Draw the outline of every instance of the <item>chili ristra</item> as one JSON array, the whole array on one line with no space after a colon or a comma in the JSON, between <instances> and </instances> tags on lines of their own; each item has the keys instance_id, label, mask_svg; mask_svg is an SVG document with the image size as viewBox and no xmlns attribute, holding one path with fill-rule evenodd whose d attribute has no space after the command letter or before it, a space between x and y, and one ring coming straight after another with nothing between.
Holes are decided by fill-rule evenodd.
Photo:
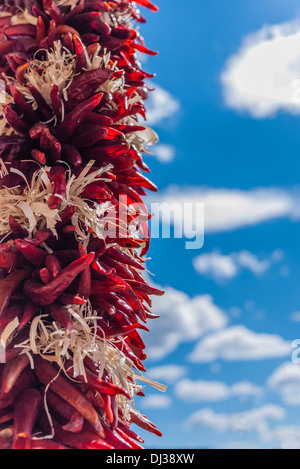
<instances>
[{"instance_id":1,"label":"chili ristra","mask_svg":"<svg viewBox=\"0 0 300 469\"><path fill-rule=\"evenodd\" d=\"M0 214L3 230L0 234L0 340L5 346L5 363L0 363L0 426L0 449L141 449L144 440L130 427L134 424L161 437L160 432L150 420L135 409L134 398L145 394L138 380L146 370L143 360L147 357L141 332L152 332L145 322L158 316L151 309L151 296L164 294L156 287L149 285L144 277L146 256L151 243L147 223L151 216L143 199L148 191L158 191L156 186L144 173L151 172L143 158L150 140L155 142L156 134L146 126L146 101L150 91L145 81L154 76L143 70L136 53L155 55L145 44L138 27L145 22L140 6L155 12L158 8L149 0L70 0L64 3L53 0L0 0L0 74L3 85L2 116L0 143ZM165 386L151 382L163 391Z\"/></svg>"}]
</instances>

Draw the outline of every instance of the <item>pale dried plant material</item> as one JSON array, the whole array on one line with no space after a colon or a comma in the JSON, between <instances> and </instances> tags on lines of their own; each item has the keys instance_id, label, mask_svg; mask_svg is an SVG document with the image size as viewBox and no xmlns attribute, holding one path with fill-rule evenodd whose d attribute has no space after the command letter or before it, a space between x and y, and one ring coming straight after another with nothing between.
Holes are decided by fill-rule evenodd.
<instances>
[{"instance_id":1,"label":"pale dried plant material","mask_svg":"<svg viewBox=\"0 0 300 469\"><path fill-rule=\"evenodd\" d=\"M100 169L88 174L93 164L92 160L84 169L78 177L70 176L67 182L67 188L66 195L58 208L53 210L48 207L48 202L52 193L52 186L48 174L50 168L45 166L37 170L34 174L29 185L24 175L18 170L12 168L11 171L19 174L26 180L26 186L23 190L18 186L10 188L4 187L0 188L0 230L2 234L10 234L9 219L10 214L17 220L21 227L25 229L32 235L39 229L48 228L57 236L57 232L55 226L61 220L60 215L68 206L76 206L76 215L73 220L78 228L78 237L85 246L90 236L80 228L83 224L90 228L101 238L102 233L101 216L109 207L108 203L100 205L95 203L95 205L92 209L85 200L79 196L86 186L100 179L102 174L112 167L111 165ZM0 160L2 171L7 171L6 165Z\"/></svg>"},{"instance_id":2,"label":"pale dried plant material","mask_svg":"<svg viewBox=\"0 0 300 469\"><path fill-rule=\"evenodd\" d=\"M133 397L144 387L134 381L138 379L162 391L166 390L165 386L143 376L135 368L131 360L122 353L114 344L114 340L106 339L97 323L99 317L88 301L84 306L69 306L68 310L72 317L73 323L73 329L69 334L54 321L50 321L48 315L40 314L33 319L30 329L29 338L16 346L24 353L28 355L32 367L34 367L32 356L39 354L44 359L57 364L61 370L68 374L64 363L71 361L73 368L73 378L76 382L76 377L81 376L86 380L86 374L84 362L86 357L92 360L99 369L98 377L101 379L105 370L112 378L114 384L123 388L129 393L130 399L122 395L117 396L118 403L121 408L125 418L130 419L130 408L134 406ZM18 324L12 323L7 326L7 331L4 339L10 336Z\"/></svg>"},{"instance_id":3,"label":"pale dried plant material","mask_svg":"<svg viewBox=\"0 0 300 469\"><path fill-rule=\"evenodd\" d=\"M16 14L11 16L11 23L12 25L23 24L30 24L36 26L37 22L37 18L29 13L27 9L23 10L20 11L20 12Z\"/></svg>"},{"instance_id":4,"label":"pale dried plant material","mask_svg":"<svg viewBox=\"0 0 300 469\"><path fill-rule=\"evenodd\" d=\"M46 60L42 60L34 59L24 74L24 79L38 90L45 100L48 105L52 107L51 92L54 83L58 86L60 94L67 101L67 95L66 91L73 79L75 66L75 56L73 55L67 50L63 48L60 41L55 41L53 49L46 51ZM22 93L26 94L26 87L17 86Z\"/></svg>"}]
</instances>

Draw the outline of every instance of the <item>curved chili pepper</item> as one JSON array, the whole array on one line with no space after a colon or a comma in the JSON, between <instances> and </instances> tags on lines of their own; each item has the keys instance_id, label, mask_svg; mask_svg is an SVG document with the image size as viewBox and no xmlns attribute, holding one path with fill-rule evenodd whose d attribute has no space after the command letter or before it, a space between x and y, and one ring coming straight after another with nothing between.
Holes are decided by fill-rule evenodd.
<instances>
[{"instance_id":1,"label":"curved chili pepper","mask_svg":"<svg viewBox=\"0 0 300 469\"><path fill-rule=\"evenodd\" d=\"M50 305L60 296L76 277L83 270L94 260L94 253L90 253L74 261L65 268L61 270L57 277L45 285L39 283L33 280L26 280L24 287L24 291L34 303L41 305ZM0 282L0 289L1 287L1 280Z\"/></svg>"},{"instance_id":2,"label":"curved chili pepper","mask_svg":"<svg viewBox=\"0 0 300 469\"><path fill-rule=\"evenodd\" d=\"M53 185L53 192L48 202L48 206L53 210L57 209L61 203L66 193L66 173L63 167L59 166L55 166L51 168L49 177L50 181Z\"/></svg>"}]
</instances>

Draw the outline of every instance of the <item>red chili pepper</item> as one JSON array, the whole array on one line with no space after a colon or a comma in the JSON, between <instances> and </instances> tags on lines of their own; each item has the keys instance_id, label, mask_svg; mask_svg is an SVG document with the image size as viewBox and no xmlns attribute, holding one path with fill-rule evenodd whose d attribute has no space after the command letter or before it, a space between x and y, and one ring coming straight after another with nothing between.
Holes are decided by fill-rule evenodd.
<instances>
[{"instance_id":1,"label":"red chili pepper","mask_svg":"<svg viewBox=\"0 0 300 469\"><path fill-rule=\"evenodd\" d=\"M26 280L24 287L24 291L33 302L40 305L49 305L53 303L65 290L77 276L83 270L94 260L94 253L89 253L87 255L75 260L60 272L54 280L50 281L47 285L43 285L33 280ZM1 287L1 281L0 283L0 289Z\"/></svg>"},{"instance_id":2,"label":"red chili pepper","mask_svg":"<svg viewBox=\"0 0 300 469\"><path fill-rule=\"evenodd\" d=\"M43 265L48 254L47 252L31 244L23 239L15 239L15 244L17 248L27 260L31 262L34 266L40 267Z\"/></svg>"},{"instance_id":3,"label":"red chili pepper","mask_svg":"<svg viewBox=\"0 0 300 469\"><path fill-rule=\"evenodd\" d=\"M66 329L66 333L67 335L72 331L73 327L73 323L72 318L66 307L54 303L45 307L44 310L51 316L53 320L59 323L62 327Z\"/></svg>"},{"instance_id":4,"label":"red chili pepper","mask_svg":"<svg viewBox=\"0 0 300 469\"><path fill-rule=\"evenodd\" d=\"M24 305L24 308L23 313L18 326L18 330L21 330L35 315L38 311L39 309L37 305L32 302L28 301L26 301Z\"/></svg>"},{"instance_id":5,"label":"red chili pepper","mask_svg":"<svg viewBox=\"0 0 300 469\"><path fill-rule=\"evenodd\" d=\"M0 318L0 332L2 332L9 323L16 318L20 318L22 314L23 310L23 303L19 302L9 306L9 308L5 310Z\"/></svg>"},{"instance_id":6,"label":"red chili pepper","mask_svg":"<svg viewBox=\"0 0 300 469\"><path fill-rule=\"evenodd\" d=\"M0 317L6 308L9 302L11 296L20 283L29 276L31 269L27 267L17 270L12 271L5 279L0 280Z\"/></svg>"},{"instance_id":7,"label":"red chili pepper","mask_svg":"<svg viewBox=\"0 0 300 469\"><path fill-rule=\"evenodd\" d=\"M35 389L31 388L23 391L18 397L16 402L14 405L14 433L12 449L30 449L31 436L34 425L37 419L42 406L42 395Z\"/></svg>"},{"instance_id":8,"label":"red chili pepper","mask_svg":"<svg viewBox=\"0 0 300 469\"><path fill-rule=\"evenodd\" d=\"M39 439L37 440L32 438L30 446L32 450L52 450L70 449L65 446L51 439Z\"/></svg>"},{"instance_id":9,"label":"red chili pepper","mask_svg":"<svg viewBox=\"0 0 300 469\"><path fill-rule=\"evenodd\" d=\"M27 134L29 129L29 127L27 123L21 118L18 115L12 108L10 105L6 105L3 110L3 114L9 124L18 132L22 134Z\"/></svg>"},{"instance_id":10,"label":"red chili pepper","mask_svg":"<svg viewBox=\"0 0 300 469\"><path fill-rule=\"evenodd\" d=\"M46 36L46 29L45 24L41 16L38 16L37 20L36 31L36 39L38 44L40 44L41 40L45 38Z\"/></svg>"},{"instance_id":11,"label":"red chili pepper","mask_svg":"<svg viewBox=\"0 0 300 469\"><path fill-rule=\"evenodd\" d=\"M144 429L161 437L162 433L158 430L154 423L147 419L147 417L139 413L135 410L134 409L130 409L130 413L132 422Z\"/></svg>"},{"instance_id":12,"label":"red chili pepper","mask_svg":"<svg viewBox=\"0 0 300 469\"><path fill-rule=\"evenodd\" d=\"M65 142L72 134L84 118L86 114L93 110L100 102L103 96L103 93L97 93L97 94L86 100L79 105L74 108L70 113L66 115L64 121L58 126L57 131L61 141Z\"/></svg>"},{"instance_id":13,"label":"red chili pepper","mask_svg":"<svg viewBox=\"0 0 300 469\"><path fill-rule=\"evenodd\" d=\"M79 413L74 408L58 395L51 390L47 390L46 395L46 400L47 404L53 409L55 413L59 414L63 419L67 421L62 428L67 431L74 433L81 432L84 422L83 416Z\"/></svg>"},{"instance_id":14,"label":"red chili pepper","mask_svg":"<svg viewBox=\"0 0 300 469\"><path fill-rule=\"evenodd\" d=\"M66 173L63 167L59 166L55 166L51 168L49 177L50 181L53 185L53 192L48 202L48 206L53 210L57 209L61 203L66 193Z\"/></svg>"},{"instance_id":15,"label":"red chili pepper","mask_svg":"<svg viewBox=\"0 0 300 469\"><path fill-rule=\"evenodd\" d=\"M104 435L103 428L98 415L96 411L86 398L70 383L70 381L62 377L50 363L40 357L35 357L35 371L40 381L46 386L49 384L51 390L57 394L78 411L92 426L102 438Z\"/></svg>"},{"instance_id":16,"label":"red chili pepper","mask_svg":"<svg viewBox=\"0 0 300 469\"><path fill-rule=\"evenodd\" d=\"M29 357L24 353L15 357L11 360L6 363L3 371L1 381L1 385L3 392L7 394L13 387L23 370L27 367L29 363Z\"/></svg>"},{"instance_id":17,"label":"red chili pepper","mask_svg":"<svg viewBox=\"0 0 300 469\"><path fill-rule=\"evenodd\" d=\"M55 434L58 440L63 444L74 449L114 449L114 447L107 442L106 439L100 437L91 430L84 428L82 432L78 433L72 433L64 430L56 424L55 429Z\"/></svg>"}]
</instances>

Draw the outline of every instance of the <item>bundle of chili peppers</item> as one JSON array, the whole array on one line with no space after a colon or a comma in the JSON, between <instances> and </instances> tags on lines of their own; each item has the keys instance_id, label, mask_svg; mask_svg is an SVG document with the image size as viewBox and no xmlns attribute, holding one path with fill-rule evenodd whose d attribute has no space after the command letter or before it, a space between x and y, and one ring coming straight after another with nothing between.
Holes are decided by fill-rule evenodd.
<instances>
[{"instance_id":1,"label":"bundle of chili peppers","mask_svg":"<svg viewBox=\"0 0 300 469\"><path fill-rule=\"evenodd\" d=\"M145 125L146 115L144 102L149 95L146 80L153 76L143 71L137 53L156 54L146 47L138 25L144 21L139 5L156 12L157 7L147 0L0 0L0 157L0 449L121 449L142 448L143 439L131 429L133 424L160 436L160 430L135 408L135 395L144 395L142 383L149 383L163 390L163 386L151 382L144 375L145 345L138 329L149 331L145 322L157 317L151 310L151 296L164 294L146 282L144 272L150 237L147 226L150 215L143 201L147 190L156 191L156 187L145 175L149 170L142 156L156 139L155 133Z\"/></svg>"}]
</instances>

